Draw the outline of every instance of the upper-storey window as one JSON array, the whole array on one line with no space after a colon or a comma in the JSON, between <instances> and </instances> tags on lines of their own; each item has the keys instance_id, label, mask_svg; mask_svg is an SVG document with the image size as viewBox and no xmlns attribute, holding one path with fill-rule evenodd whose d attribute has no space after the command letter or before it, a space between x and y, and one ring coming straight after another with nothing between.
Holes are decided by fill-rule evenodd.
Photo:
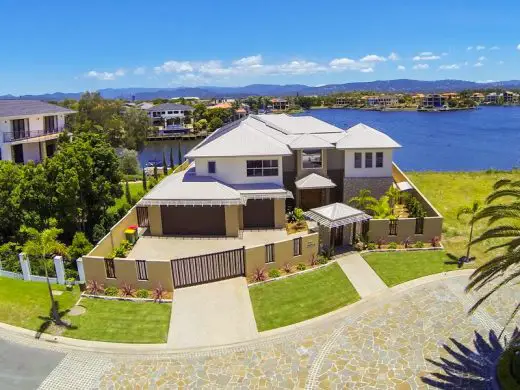
<instances>
[{"instance_id":1,"label":"upper-storey window","mask_svg":"<svg viewBox=\"0 0 520 390\"><path fill-rule=\"evenodd\" d=\"M50 132L56 130L57 130L57 116L45 116L44 119L44 131L46 132Z\"/></svg>"},{"instance_id":2,"label":"upper-storey window","mask_svg":"<svg viewBox=\"0 0 520 390\"><path fill-rule=\"evenodd\" d=\"M373 166L373 153L371 152L366 152L365 155L365 168L372 168Z\"/></svg>"},{"instance_id":3,"label":"upper-storey window","mask_svg":"<svg viewBox=\"0 0 520 390\"><path fill-rule=\"evenodd\" d=\"M376 168L382 168L383 166L383 152L376 152Z\"/></svg>"},{"instance_id":4,"label":"upper-storey window","mask_svg":"<svg viewBox=\"0 0 520 390\"><path fill-rule=\"evenodd\" d=\"M312 169L321 168L322 166L322 151L319 149L305 149L303 150L302 151L302 168L307 169Z\"/></svg>"},{"instance_id":5,"label":"upper-storey window","mask_svg":"<svg viewBox=\"0 0 520 390\"><path fill-rule=\"evenodd\" d=\"M28 119L14 119L16 120L12 120L13 139L17 139L24 138L28 135L29 131L28 124Z\"/></svg>"},{"instance_id":6,"label":"upper-storey window","mask_svg":"<svg viewBox=\"0 0 520 390\"><path fill-rule=\"evenodd\" d=\"M362 153L358 152L357 152L355 153L354 154L354 167L357 168L362 168Z\"/></svg>"},{"instance_id":7,"label":"upper-storey window","mask_svg":"<svg viewBox=\"0 0 520 390\"><path fill-rule=\"evenodd\" d=\"M278 160L247 160L247 177L260 176L278 176Z\"/></svg>"}]
</instances>

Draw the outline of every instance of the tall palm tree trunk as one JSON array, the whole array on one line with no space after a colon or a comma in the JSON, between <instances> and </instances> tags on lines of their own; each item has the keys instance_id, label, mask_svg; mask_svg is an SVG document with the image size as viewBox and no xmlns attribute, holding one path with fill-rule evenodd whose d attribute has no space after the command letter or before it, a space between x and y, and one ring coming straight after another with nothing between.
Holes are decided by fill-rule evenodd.
<instances>
[{"instance_id":1,"label":"tall palm tree trunk","mask_svg":"<svg viewBox=\"0 0 520 390\"><path fill-rule=\"evenodd\" d=\"M466 257L468 261L470 257L470 252L472 240L473 234L474 223L472 222L470 226L469 241L467 246L467 250Z\"/></svg>"},{"instance_id":2,"label":"tall palm tree trunk","mask_svg":"<svg viewBox=\"0 0 520 390\"><path fill-rule=\"evenodd\" d=\"M52 289L50 281L48 274L47 265L44 258L43 262L44 266L44 270L48 289L51 302L51 313L52 319L57 325L61 324L61 321L54 297L52 291Z\"/></svg>"}]
</instances>

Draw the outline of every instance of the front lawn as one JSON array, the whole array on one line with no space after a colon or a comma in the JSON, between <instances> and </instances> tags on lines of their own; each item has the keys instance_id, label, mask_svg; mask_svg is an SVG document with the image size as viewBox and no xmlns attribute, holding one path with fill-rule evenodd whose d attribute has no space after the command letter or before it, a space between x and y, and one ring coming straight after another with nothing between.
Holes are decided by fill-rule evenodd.
<instances>
[{"instance_id":1,"label":"front lawn","mask_svg":"<svg viewBox=\"0 0 520 390\"><path fill-rule=\"evenodd\" d=\"M45 322L50 310L50 300L46 283L36 282L31 282L20 280L0 277L0 322L37 331ZM54 297L59 305L59 310L63 311L71 308L79 298L79 290L76 286L73 291L63 291L62 295ZM58 285L52 285L53 290L65 290L64 286Z\"/></svg>"},{"instance_id":2,"label":"front lawn","mask_svg":"<svg viewBox=\"0 0 520 390\"><path fill-rule=\"evenodd\" d=\"M295 276L251 287L249 290L258 330L263 331L292 324L327 313L354 302L361 298L339 266L335 263L327 267Z\"/></svg>"},{"instance_id":3,"label":"front lawn","mask_svg":"<svg viewBox=\"0 0 520 390\"><path fill-rule=\"evenodd\" d=\"M62 335L68 337L89 340L130 343L163 343L167 341L171 309L171 304L167 303L160 304L148 302L112 301L108 300L83 298L79 305L86 308L86 312L79 316L67 316L66 320L72 324L77 329L67 329Z\"/></svg>"},{"instance_id":4,"label":"front lawn","mask_svg":"<svg viewBox=\"0 0 520 390\"><path fill-rule=\"evenodd\" d=\"M493 185L497 180L502 179L520 180L520 170L506 172L485 171L471 172L410 172L406 173L413 182L420 190L439 211L444 216L442 242L447 251L458 257L465 255L469 229L467 216L461 222L456 218L458 209L462 206L471 206L473 200L478 200L483 204L487 196L491 193ZM472 256L476 256L476 261L472 267L480 265L493 257L495 253L486 253L485 250L494 243L488 242L483 244L477 244L472 249ZM475 238L486 229L486 221L480 221L475 224Z\"/></svg>"},{"instance_id":5,"label":"front lawn","mask_svg":"<svg viewBox=\"0 0 520 390\"><path fill-rule=\"evenodd\" d=\"M435 251L424 251L375 252L363 254L363 257L385 283L387 286L391 287L404 282L429 275L458 269L457 264L453 264L453 260L447 257L445 252L440 249Z\"/></svg>"}]
</instances>

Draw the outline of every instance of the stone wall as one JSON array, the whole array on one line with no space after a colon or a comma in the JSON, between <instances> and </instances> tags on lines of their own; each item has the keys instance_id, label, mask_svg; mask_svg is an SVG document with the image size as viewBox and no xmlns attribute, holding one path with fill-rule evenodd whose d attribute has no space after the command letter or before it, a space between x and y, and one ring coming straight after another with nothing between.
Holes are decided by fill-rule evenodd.
<instances>
[{"instance_id":1,"label":"stone wall","mask_svg":"<svg viewBox=\"0 0 520 390\"><path fill-rule=\"evenodd\" d=\"M349 177L343 179L343 202L347 204L352 197L358 196L360 190L365 189L369 189L373 197L380 198L389 189L393 182L393 177Z\"/></svg>"}]
</instances>

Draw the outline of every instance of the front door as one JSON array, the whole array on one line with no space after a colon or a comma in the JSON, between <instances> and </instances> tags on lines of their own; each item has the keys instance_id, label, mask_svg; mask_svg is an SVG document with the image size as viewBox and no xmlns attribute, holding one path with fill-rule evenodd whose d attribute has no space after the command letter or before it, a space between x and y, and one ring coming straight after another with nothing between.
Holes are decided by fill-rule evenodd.
<instances>
[{"instance_id":1,"label":"front door","mask_svg":"<svg viewBox=\"0 0 520 390\"><path fill-rule=\"evenodd\" d=\"M331 247L341 247L343 244L343 226L339 226L332 229L331 236Z\"/></svg>"},{"instance_id":2,"label":"front door","mask_svg":"<svg viewBox=\"0 0 520 390\"><path fill-rule=\"evenodd\" d=\"M12 145L13 158L15 163L24 163L24 157L23 148L23 144Z\"/></svg>"}]
</instances>

